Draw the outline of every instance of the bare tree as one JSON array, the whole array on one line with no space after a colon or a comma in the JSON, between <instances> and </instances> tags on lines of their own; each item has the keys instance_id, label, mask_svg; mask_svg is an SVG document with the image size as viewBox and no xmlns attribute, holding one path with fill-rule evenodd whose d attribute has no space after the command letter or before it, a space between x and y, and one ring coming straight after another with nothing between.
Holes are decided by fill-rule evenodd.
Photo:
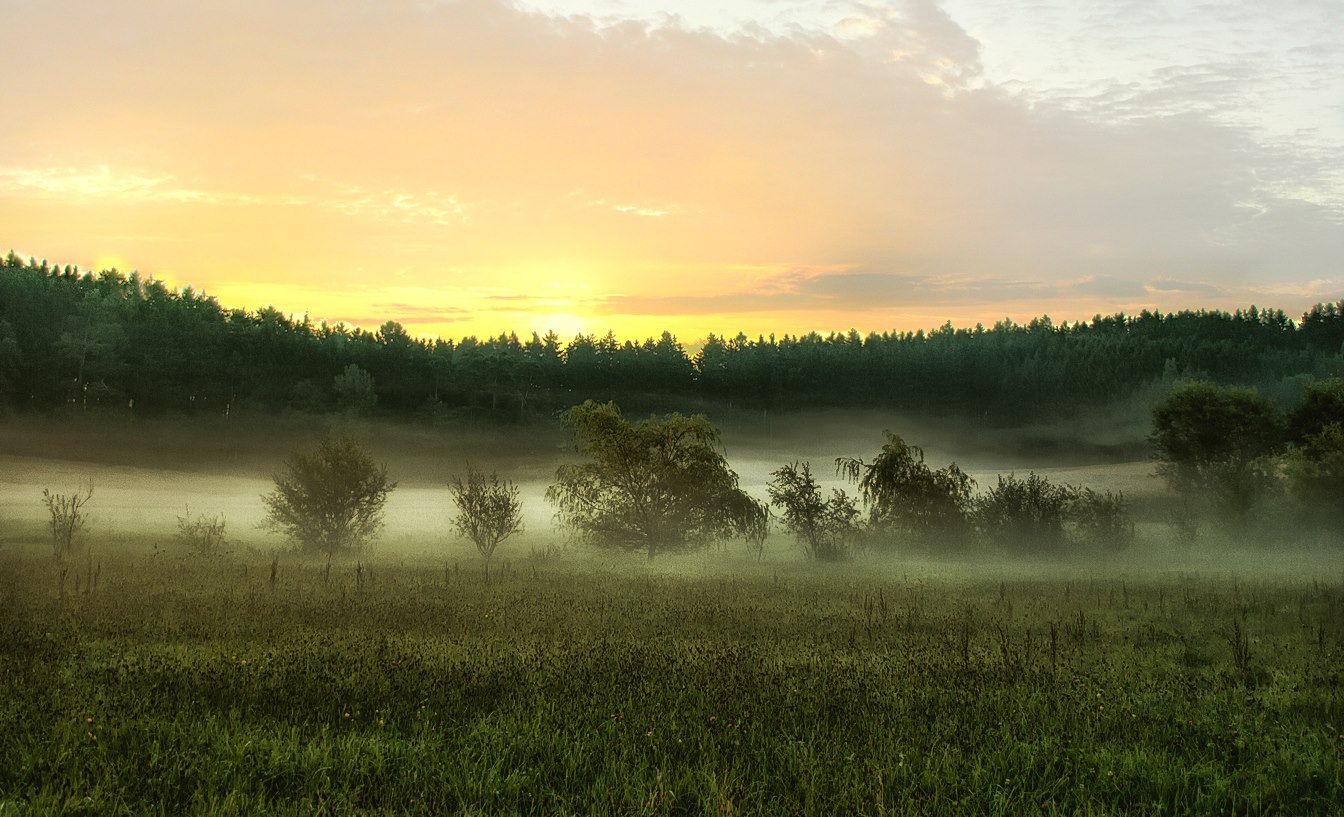
<instances>
[{"instance_id":1,"label":"bare tree","mask_svg":"<svg viewBox=\"0 0 1344 817\"><path fill-rule=\"evenodd\" d=\"M49 524L52 533L54 550L56 557L64 557L73 553L77 547L76 536L87 526L88 518L84 508L91 498L94 491L91 486L70 494L54 494L48 489L43 489L43 503L50 515Z\"/></svg>"}]
</instances>

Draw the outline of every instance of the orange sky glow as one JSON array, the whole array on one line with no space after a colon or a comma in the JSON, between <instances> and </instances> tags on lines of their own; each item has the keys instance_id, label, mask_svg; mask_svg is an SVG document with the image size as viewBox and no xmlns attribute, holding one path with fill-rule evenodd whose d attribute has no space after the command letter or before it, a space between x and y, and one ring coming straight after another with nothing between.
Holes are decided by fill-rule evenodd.
<instances>
[{"instance_id":1,"label":"orange sky glow","mask_svg":"<svg viewBox=\"0 0 1344 817\"><path fill-rule=\"evenodd\" d=\"M505 2L181 3L1 2L13 47L0 87L9 113L0 140L0 249L93 268L115 266L206 291L228 306L263 307L369 328L393 319L420 336L606 333L637 339L669 329L690 344L716 334L908 330L1050 314L1058 321L1147 308L1271 306L1296 314L1314 302L1344 298L1344 182L1326 170L1337 146L1296 149L1198 104L1134 111L1028 95L986 73L981 42L934 2L857 5L832 27L737 30L533 12Z\"/></svg>"}]
</instances>

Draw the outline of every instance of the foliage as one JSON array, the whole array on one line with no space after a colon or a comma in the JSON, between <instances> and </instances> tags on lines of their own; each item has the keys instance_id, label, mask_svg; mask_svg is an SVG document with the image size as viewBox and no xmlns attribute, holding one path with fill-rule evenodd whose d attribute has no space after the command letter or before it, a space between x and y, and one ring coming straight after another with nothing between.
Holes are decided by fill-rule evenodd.
<instances>
[{"instance_id":1,"label":"foliage","mask_svg":"<svg viewBox=\"0 0 1344 817\"><path fill-rule=\"evenodd\" d=\"M353 440L342 437L323 440L310 455L295 451L286 462L284 473L275 476L275 491L261 497L267 513L266 526L282 533L306 551L330 556L359 550L382 530L384 502L397 483L389 481L385 467L375 465L370 456Z\"/></svg>"},{"instance_id":2,"label":"foliage","mask_svg":"<svg viewBox=\"0 0 1344 817\"><path fill-rule=\"evenodd\" d=\"M1307 436L1288 458L1288 478L1293 495L1323 517L1326 523L1344 529L1344 424L1330 423L1317 433Z\"/></svg>"},{"instance_id":3,"label":"foliage","mask_svg":"<svg viewBox=\"0 0 1344 817\"><path fill-rule=\"evenodd\" d=\"M219 554L225 541L225 519L223 513L212 516L199 514L193 518L188 507L182 516L177 517L178 534L177 539L183 545L202 556L214 556Z\"/></svg>"},{"instance_id":4,"label":"foliage","mask_svg":"<svg viewBox=\"0 0 1344 817\"><path fill-rule=\"evenodd\" d=\"M830 561L839 560L847 556L858 532L856 501L840 490L833 490L829 500L823 499L820 488L811 472L809 462L795 463L776 469L767 487L772 504L781 508L784 526L796 536L809 558Z\"/></svg>"},{"instance_id":5,"label":"foliage","mask_svg":"<svg viewBox=\"0 0 1344 817\"><path fill-rule=\"evenodd\" d=\"M1153 430L1150 439L1160 464L1158 469L1173 489L1186 497L1210 496L1219 508L1237 518L1244 517L1256 499L1271 489L1275 478L1272 457L1282 449L1283 423L1275 408L1253 390L1220 387L1200 382L1179 387L1153 409Z\"/></svg>"},{"instance_id":6,"label":"foliage","mask_svg":"<svg viewBox=\"0 0 1344 817\"><path fill-rule=\"evenodd\" d=\"M377 400L373 376L352 362L338 375L334 378L333 387L339 409L345 413L357 416L368 414L375 407Z\"/></svg>"},{"instance_id":7,"label":"foliage","mask_svg":"<svg viewBox=\"0 0 1344 817\"><path fill-rule=\"evenodd\" d=\"M1319 435L1332 425L1344 425L1344 378L1335 378L1311 383L1307 386L1299 403L1290 414L1287 421L1287 429L1289 440L1298 445L1304 444L1311 438Z\"/></svg>"},{"instance_id":8,"label":"foliage","mask_svg":"<svg viewBox=\"0 0 1344 817\"><path fill-rule=\"evenodd\" d=\"M8 321L0 320L0 406L7 406L12 399L15 389L15 384L21 362L18 343L12 326Z\"/></svg>"},{"instance_id":9,"label":"foliage","mask_svg":"<svg viewBox=\"0 0 1344 817\"><path fill-rule=\"evenodd\" d=\"M660 551L692 549L719 538L749 534L763 523L764 508L739 488L737 476L720 453L718 431L704 416L666 415L632 423L625 420L616 404L589 401L565 411L561 421L573 432L576 449L586 461L562 465L546 496L557 508L559 521L596 545L644 551L650 560Z\"/></svg>"},{"instance_id":10,"label":"foliage","mask_svg":"<svg viewBox=\"0 0 1344 817\"><path fill-rule=\"evenodd\" d=\"M93 495L93 490L90 486L69 494L54 494L48 489L43 489L43 504L49 512L49 526L52 536L54 552L59 559L76 553L79 546L78 536L88 523L88 518L85 507Z\"/></svg>"},{"instance_id":11,"label":"foliage","mask_svg":"<svg viewBox=\"0 0 1344 817\"><path fill-rule=\"evenodd\" d=\"M454 476L448 488L458 510L452 521L458 532L472 541L485 560L489 561L499 543L510 536L523 530L523 522L518 487L508 480L501 480L495 472L487 475L482 471L470 467L465 480Z\"/></svg>"},{"instance_id":12,"label":"foliage","mask_svg":"<svg viewBox=\"0 0 1344 817\"><path fill-rule=\"evenodd\" d=\"M1034 472L1021 479L1014 474L999 476L995 487L977 500L975 513L981 531L994 542L1021 550L1049 551L1061 549L1067 542L1064 525L1077 492L1072 486L1054 483Z\"/></svg>"},{"instance_id":13,"label":"foliage","mask_svg":"<svg viewBox=\"0 0 1344 817\"><path fill-rule=\"evenodd\" d=\"M1075 489L1066 515L1073 523L1081 543L1109 550L1124 550L1134 543L1135 527L1128 510L1128 505L1123 492L1107 490L1100 492L1090 488Z\"/></svg>"},{"instance_id":14,"label":"foliage","mask_svg":"<svg viewBox=\"0 0 1344 817\"><path fill-rule=\"evenodd\" d=\"M871 464L855 458L840 458L836 460L837 471L857 482L864 502L870 512L870 525L875 529L895 533L903 538L927 541L930 537L948 541L965 534L974 481L954 463L934 471L925 462L923 449L907 444L902 438L888 431L883 449Z\"/></svg>"}]
</instances>

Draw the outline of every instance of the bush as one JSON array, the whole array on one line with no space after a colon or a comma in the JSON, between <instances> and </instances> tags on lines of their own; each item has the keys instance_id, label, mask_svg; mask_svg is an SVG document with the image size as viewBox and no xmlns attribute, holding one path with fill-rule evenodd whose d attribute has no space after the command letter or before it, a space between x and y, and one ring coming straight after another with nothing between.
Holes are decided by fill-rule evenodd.
<instances>
[{"instance_id":1,"label":"bush","mask_svg":"<svg viewBox=\"0 0 1344 817\"><path fill-rule=\"evenodd\" d=\"M454 478L450 484L449 490L459 510L452 521L458 532L472 541L487 563L500 542L523 529L519 489L510 481L500 479L494 472L488 475L475 469L469 469L466 479Z\"/></svg>"},{"instance_id":2,"label":"bush","mask_svg":"<svg viewBox=\"0 0 1344 817\"><path fill-rule=\"evenodd\" d=\"M202 514L192 518L188 507L183 516L177 517L178 531L177 538L180 543L202 556L214 556L220 552L225 540L225 520L223 514L208 517Z\"/></svg>"},{"instance_id":3,"label":"bush","mask_svg":"<svg viewBox=\"0 0 1344 817\"><path fill-rule=\"evenodd\" d=\"M1057 551L1067 542L1064 525L1068 512L1077 492L1070 486L1053 483L1044 477L1031 473L1024 479L1011 474L1007 477L999 476L996 486L978 500L976 510L976 517L982 533L994 541L1020 550Z\"/></svg>"},{"instance_id":4,"label":"bush","mask_svg":"<svg viewBox=\"0 0 1344 817\"><path fill-rule=\"evenodd\" d=\"M1288 458L1287 471L1292 494L1325 524L1332 527L1344 527L1344 425L1332 422L1317 433L1307 436Z\"/></svg>"},{"instance_id":5,"label":"bush","mask_svg":"<svg viewBox=\"0 0 1344 817\"><path fill-rule=\"evenodd\" d=\"M293 453L286 463L286 472L275 477L276 490L262 497L267 513L265 525L295 541L303 551L331 556L360 549L375 537L382 527L382 512L387 496L397 485L388 480L386 468L376 465L358 444L348 438L323 440L312 454Z\"/></svg>"},{"instance_id":6,"label":"bush","mask_svg":"<svg viewBox=\"0 0 1344 817\"><path fill-rule=\"evenodd\" d=\"M1128 504L1122 492L1099 492L1088 487L1075 491L1068 513L1077 531L1080 543L1115 551L1124 549L1132 545L1135 535L1135 528L1128 512Z\"/></svg>"},{"instance_id":7,"label":"bush","mask_svg":"<svg viewBox=\"0 0 1344 817\"><path fill-rule=\"evenodd\" d=\"M1287 422L1287 432L1291 441L1300 446L1307 444L1310 439L1320 435L1333 425L1344 425L1344 379L1334 378L1312 383L1306 387L1300 402L1289 415Z\"/></svg>"},{"instance_id":8,"label":"bush","mask_svg":"<svg viewBox=\"0 0 1344 817\"><path fill-rule=\"evenodd\" d=\"M846 557L858 532L857 519L859 514L855 500L847 496L843 491L833 490L829 500L823 500L820 488L812 474L808 463L794 463L775 470L767 487L772 503L782 509L784 526L795 535L809 558L834 561Z\"/></svg>"},{"instance_id":9,"label":"bush","mask_svg":"<svg viewBox=\"0 0 1344 817\"><path fill-rule=\"evenodd\" d=\"M1276 410L1260 394L1246 389L1222 388L1206 383L1192 383L1178 388L1153 409L1153 430L1150 440L1159 463L1158 470L1189 507L1195 499L1208 498L1222 511L1238 520L1243 519L1256 500L1273 489L1276 475L1274 457L1282 448L1285 434L1283 423Z\"/></svg>"}]
</instances>

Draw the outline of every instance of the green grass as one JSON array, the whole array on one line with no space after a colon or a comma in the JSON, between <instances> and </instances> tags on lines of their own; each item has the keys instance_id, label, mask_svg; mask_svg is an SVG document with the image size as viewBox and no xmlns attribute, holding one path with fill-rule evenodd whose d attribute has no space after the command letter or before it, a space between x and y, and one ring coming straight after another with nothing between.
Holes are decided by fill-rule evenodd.
<instances>
[{"instance_id":1,"label":"green grass","mask_svg":"<svg viewBox=\"0 0 1344 817\"><path fill-rule=\"evenodd\" d=\"M629 572L560 562L495 569L487 585L480 570L421 563L332 566L283 559L273 586L268 561L108 557L96 571L77 561L64 576L50 559L0 555L0 814L1023 814L1323 814L1344 812L1344 589L1340 578L1257 580L1172 575L1028 578L1028 571L943 577L869 563L831 570L806 565L715 575L698 562L689 576L631 562Z\"/></svg>"}]
</instances>

